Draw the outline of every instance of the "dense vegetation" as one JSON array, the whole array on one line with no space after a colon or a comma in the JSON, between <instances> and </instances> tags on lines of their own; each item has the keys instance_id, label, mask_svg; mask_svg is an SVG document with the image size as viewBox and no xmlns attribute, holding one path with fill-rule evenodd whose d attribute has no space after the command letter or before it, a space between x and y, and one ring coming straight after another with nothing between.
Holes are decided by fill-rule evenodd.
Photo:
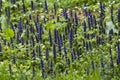
<instances>
[{"instance_id":1,"label":"dense vegetation","mask_svg":"<svg viewBox=\"0 0 120 80\"><path fill-rule=\"evenodd\" d=\"M119 75L120 69L120 0L0 0L0 80L120 80L120 73Z\"/></svg>"}]
</instances>

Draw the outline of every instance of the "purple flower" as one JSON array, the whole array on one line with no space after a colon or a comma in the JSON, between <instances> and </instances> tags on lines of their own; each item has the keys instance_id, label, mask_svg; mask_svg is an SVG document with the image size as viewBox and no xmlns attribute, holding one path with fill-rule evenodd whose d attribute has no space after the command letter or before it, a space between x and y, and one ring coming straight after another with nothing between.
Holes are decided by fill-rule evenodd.
<instances>
[{"instance_id":1,"label":"purple flower","mask_svg":"<svg viewBox=\"0 0 120 80\"><path fill-rule=\"evenodd\" d=\"M20 17L20 21L18 25L18 29L21 34L23 32L22 27L22 23L23 25L22 19Z\"/></svg>"},{"instance_id":2,"label":"purple flower","mask_svg":"<svg viewBox=\"0 0 120 80\"><path fill-rule=\"evenodd\" d=\"M34 3L35 2L31 1L31 10L34 10Z\"/></svg>"},{"instance_id":3,"label":"purple flower","mask_svg":"<svg viewBox=\"0 0 120 80\"><path fill-rule=\"evenodd\" d=\"M120 7L118 10L118 15L117 13L118 19L119 24L120 22Z\"/></svg>"},{"instance_id":4,"label":"purple flower","mask_svg":"<svg viewBox=\"0 0 120 80\"><path fill-rule=\"evenodd\" d=\"M75 24L77 27L78 25L78 17L76 11L74 16Z\"/></svg>"},{"instance_id":5,"label":"purple flower","mask_svg":"<svg viewBox=\"0 0 120 80\"><path fill-rule=\"evenodd\" d=\"M49 51L47 47L46 49L46 60L50 59L49 58Z\"/></svg>"},{"instance_id":6,"label":"purple flower","mask_svg":"<svg viewBox=\"0 0 120 80\"><path fill-rule=\"evenodd\" d=\"M40 65L41 67L42 77L46 77L45 76L44 64L43 60L41 58Z\"/></svg>"},{"instance_id":7,"label":"purple flower","mask_svg":"<svg viewBox=\"0 0 120 80\"><path fill-rule=\"evenodd\" d=\"M61 56L61 47L60 36L58 34L58 48Z\"/></svg>"},{"instance_id":8,"label":"purple flower","mask_svg":"<svg viewBox=\"0 0 120 80\"><path fill-rule=\"evenodd\" d=\"M114 67L113 59L112 55L112 51L110 47L109 51L110 53L110 62L111 60L110 66L113 67Z\"/></svg>"},{"instance_id":9,"label":"purple flower","mask_svg":"<svg viewBox=\"0 0 120 80\"><path fill-rule=\"evenodd\" d=\"M44 11L48 13L48 5L46 0L45 0L44 5Z\"/></svg>"},{"instance_id":10,"label":"purple flower","mask_svg":"<svg viewBox=\"0 0 120 80\"><path fill-rule=\"evenodd\" d=\"M58 33L58 32L55 28L54 33L54 43L57 43Z\"/></svg>"},{"instance_id":11,"label":"purple flower","mask_svg":"<svg viewBox=\"0 0 120 80\"><path fill-rule=\"evenodd\" d=\"M93 16L93 22L96 29L96 27L97 23L96 18L97 17Z\"/></svg>"},{"instance_id":12,"label":"purple flower","mask_svg":"<svg viewBox=\"0 0 120 80\"><path fill-rule=\"evenodd\" d=\"M73 12L74 11L70 10L70 15L71 19L73 16Z\"/></svg>"},{"instance_id":13,"label":"purple flower","mask_svg":"<svg viewBox=\"0 0 120 80\"><path fill-rule=\"evenodd\" d=\"M83 25L83 31L86 32L86 22L84 20Z\"/></svg>"},{"instance_id":14,"label":"purple flower","mask_svg":"<svg viewBox=\"0 0 120 80\"><path fill-rule=\"evenodd\" d=\"M71 28L69 35L69 42L70 48L72 48L73 40L73 30Z\"/></svg>"},{"instance_id":15,"label":"purple flower","mask_svg":"<svg viewBox=\"0 0 120 80\"><path fill-rule=\"evenodd\" d=\"M53 51L54 61L56 61L57 54L56 53L56 47L54 43L53 47Z\"/></svg>"},{"instance_id":16,"label":"purple flower","mask_svg":"<svg viewBox=\"0 0 120 80\"><path fill-rule=\"evenodd\" d=\"M33 48L35 46L35 42L33 36L31 36L31 42Z\"/></svg>"},{"instance_id":17,"label":"purple flower","mask_svg":"<svg viewBox=\"0 0 120 80\"><path fill-rule=\"evenodd\" d=\"M89 29L91 29L91 25L90 16L88 16L88 25Z\"/></svg>"},{"instance_id":18,"label":"purple flower","mask_svg":"<svg viewBox=\"0 0 120 80\"><path fill-rule=\"evenodd\" d=\"M34 36L36 37L36 41L38 44L39 41L38 36Z\"/></svg>"},{"instance_id":19,"label":"purple flower","mask_svg":"<svg viewBox=\"0 0 120 80\"><path fill-rule=\"evenodd\" d=\"M52 41L52 37L50 29L49 31L49 38L50 46L52 46L53 42Z\"/></svg>"},{"instance_id":20,"label":"purple flower","mask_svg":"<svg viewBox=\"0 0 120 80\"><path fill-rule=\"evenodd\" d=\"M92 45L90 41L89 42L89 49L92 50Z\"/></svg>"},{"instance_id":21,"label":"purple flower","mask_svg":"<svg viewBox=\"0 0 120 80\"><path fill-rule=\"evenodd\" d=\"M53 72L53 64L51 59L50 62L50 72Z\"/></svg>"},{"instance_id":22,"label":"purple flower","mask_svg":"<svg viewBox=\"0 0 120 80\"><path fill-rule=\"evenodd\" d=\"M41 50L40 46L37 46L36 52L38 53L38 56L41 60L42 54L41 55Z\"/></svg>"},{"instance_id":23,"label":"purple flower","mask_svg":"<svg viewBox=\"0 0 120 80\"><path fill-rule=\"evenodd\" d=\"M63 15L65 19L68 19L67 10L67 8L66 8L64 9L63 10Z\"/></svg>"},{"instance_id":24,"label":"purple flower","mask_svg":"<svg viewBox=\"0 0 120 80\"><path fill-rule=\"evenodd\" d=\"M38 28L38 35L40 40L42 40L42 36L43 32L42 24L40 24Z\"/></svg>"}]
</instances>

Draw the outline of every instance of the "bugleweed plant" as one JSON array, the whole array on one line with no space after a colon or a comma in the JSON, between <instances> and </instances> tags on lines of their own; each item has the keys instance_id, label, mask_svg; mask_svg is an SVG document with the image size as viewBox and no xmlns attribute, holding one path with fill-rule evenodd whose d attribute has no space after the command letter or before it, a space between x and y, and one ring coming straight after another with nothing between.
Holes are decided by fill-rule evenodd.
<instances>
[{"instance_id":1,"label":"bugleweed plant","mask_svg":"<svg viewBox=\"0 0 120 80\"><path fill-rule=\"evenodd\" d=\"M120 80L120 36L120 1L118 0L112 1L114 0L56 0L0 0L0 80Z\"/></svg>"}]
</instances>

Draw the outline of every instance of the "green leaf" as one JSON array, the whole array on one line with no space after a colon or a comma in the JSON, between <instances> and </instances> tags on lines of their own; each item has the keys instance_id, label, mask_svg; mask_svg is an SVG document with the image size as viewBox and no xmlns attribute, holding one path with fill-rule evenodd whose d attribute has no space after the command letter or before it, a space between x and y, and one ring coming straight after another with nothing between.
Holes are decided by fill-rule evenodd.
<instances>
[{"instance_id":1,"label":"green leaf","mask_svg":"<svg viewBox=\"0 0 120 80\"><path fill-rule=\"evenodd\" d=\"M14 31L12 29L8 28L7 27L4 33L6 36L7 41L9 38L13 38L14 36Z\"/></svg>"}]
</instances>

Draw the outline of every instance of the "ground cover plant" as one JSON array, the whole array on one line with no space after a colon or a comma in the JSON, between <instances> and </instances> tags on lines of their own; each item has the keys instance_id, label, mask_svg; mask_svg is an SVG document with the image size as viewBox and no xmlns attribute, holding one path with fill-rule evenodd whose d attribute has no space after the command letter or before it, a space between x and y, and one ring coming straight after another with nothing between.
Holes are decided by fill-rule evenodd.
<instances>
[{"instance_id":1,"label":"ground cover plant","mask_svg":"<svg viewBox=\"0 0 120 80\"><path fill-rule=\"evenodd\" d=\"M0 80L120 80L120 73L119 75L120 69L120 0L0 0Z\"/></svg>"}]
</instances>

